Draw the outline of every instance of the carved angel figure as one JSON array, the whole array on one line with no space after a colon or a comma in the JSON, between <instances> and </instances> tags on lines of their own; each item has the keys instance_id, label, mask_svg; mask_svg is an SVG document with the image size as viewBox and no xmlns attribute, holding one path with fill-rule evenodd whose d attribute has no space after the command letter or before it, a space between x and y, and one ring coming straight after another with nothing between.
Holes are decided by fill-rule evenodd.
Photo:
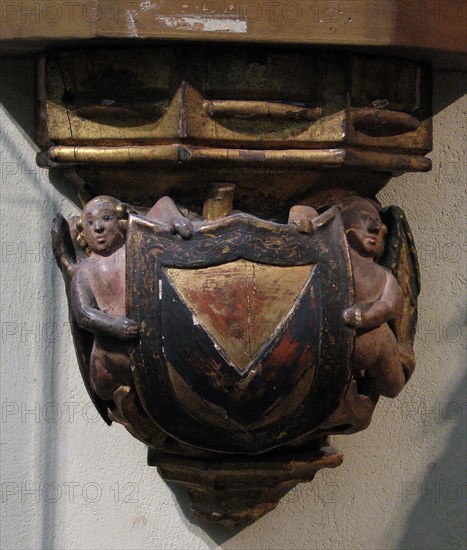
<instances>
[{"instance_id":1,"label":"carved angel figure","mask_svg":"<svg viewBox=\"0 0 467 550\"><path fill-rule=\"evenodd\" d=\"M338 407L321 427L323 433L350 433L364 429L369 424L379 396L396 397L412 374L415 366L413 347L417 317L417 301L420 285L418 263L413 238L403 211L395 205L381 210L374 201L355 196L340 201L339 205L349 247L354 282L355 304L343 311L344 322L356 330L352 377ZM291 209L288 223L294 225L298 231L312 234L314 220L319 216L318 211L309 206L297 205ZM317 210L321 213L333 205L325 205Z\"/></svg>"},{"instance_id":2,"label":"carved angel figure","mask_svg":"<svg viewBox=\"0 0 467 550\"><path fill-rule=\"evenodd\" d=\"M109 408L113 409L117 390L130 386L132 381L131 364L127 346L128 341L138 336L138 327L136 322L125 316L125 305L126 231L131 207L110 196L98 196L89 201L85 206L80 217L75 217L67 221L60 214L55 218L52 230L53 249L58 264L64 276L70 306L70 319L81 372L91 398L106 422L110 423ZM171 199L163 196L145 216L149 219L165 225L185 238L191 235L191 222L181 214Z\"/></svg>"},{"instance_id":3,"label":"carved angel figure","mask_svg":"<svg viewBox=\"0 0 467 550\"><path fill-rule=\"evenodd\" d=\"M102 400L112 400L114 392L119 386L131 384L130 360L125 342L139 335L137 323L125 316L125 237L128 214L128 207L112 197L99 196L89 202L85 207L77 224L78 241L90 255L78 265L73 276L71 288L71 301L74 315L79 326L95 335L90 360L90 376L92 388Z\"/></svg>"},{"instance_id":4,"label":"carved angel figure","mask_svg":"<svg viewBox=\"0 0 467 550\"><path fill-rule=\"evenodd\" d=\"M403 293L398 279L404 284L404 274L400 273L401 262L406 262L409 251L406 246L404 257L400 257L399 265L393 266L395 273L383 265L376 262L384 254L384 238L387 232L387 227L383 222L376 204L369 200L353 197L341 202L341 214L349 246L355 286L355 304L344 312L344 319L347 325L357 328L354 361L354 375L359 379L359 387L363 393L375 398L380 395L391 397L397 396L412 373L415 365L415 361L412 346L413 333L402 334L401 322L407 314L411 317L415 313L407 309L406 300L417 296L412 296L412 292ZM392 225L399 217L399 222L406 222L401 210L392 206ZM411 239L410 233L401 234L400 228L396 231L400 242L396 244L400 250L404 240ZM409 273L405 273L405 283L409 284Z\"/></svg>"}]
</instances>

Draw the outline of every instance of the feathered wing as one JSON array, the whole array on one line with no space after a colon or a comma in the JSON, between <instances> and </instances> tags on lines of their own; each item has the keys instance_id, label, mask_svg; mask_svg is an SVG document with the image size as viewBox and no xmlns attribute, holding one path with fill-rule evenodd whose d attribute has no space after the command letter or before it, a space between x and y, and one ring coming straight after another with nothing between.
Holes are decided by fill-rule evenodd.
<instances>
[{"instance_id":1,"label":"feathered wing","mask_svg":"<svg viewBox=\"0 0 467 550\"><path fill-rule=\"evenodd\" d=\"M57 214L52 225L52 245L54 254L57 264L61 271L64 279L68 303L70 324L80 371L87 391L94 405L105 422L109 425L113 422L109 417L108 412L109 402L104 401L97 396L91 385L90 370L90 359L94 338L93 334L81 328L78 324L73 313L71 302L71 283L74 272L79 262L86 257L84 253L78 245L75 245L70 228L70 224L74 224L78 218L75 219L71 218L69 223L62 215Z\"/></svg>"},{"instance_id":2,"label":"feathered wing","mask_svg":"<svg viewBox=\"0 0 467 550\"><path fill-rule=\"evenodd\" d=\"M390 323L391 328L396 336L398 343L406 380L410 378L415 366L413 348L417 319L417 302L420 289L420 275L417 255L413 237L404 212L400 207L391 206L382 210L381 217L388 229L384 253L379 262L392 271L400 287L402 294L402 313L399 318Z\"/></svg>"}]
</instances>

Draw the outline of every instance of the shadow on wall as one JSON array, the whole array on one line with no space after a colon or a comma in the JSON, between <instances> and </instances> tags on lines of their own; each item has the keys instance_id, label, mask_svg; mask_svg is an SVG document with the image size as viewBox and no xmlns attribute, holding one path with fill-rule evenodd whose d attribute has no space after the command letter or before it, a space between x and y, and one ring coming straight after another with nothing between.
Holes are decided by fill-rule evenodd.
<instances>
[{"instance_id":1,"label":"shadow on wall","mask_svg":"<svg viewBox=\"0 0 467 550\"><path fill-rule=\"evenodd\" d=\"M463 379L450 398L449 403L451 410L445 409L444 422L454 422L454 427L443 452L431 466L422 482L408 480L401 489L401 498L416 502L406 522L405 532L398 546L402 550L411 550L423 548L423 550L440 550L466 547L460 541L465 541L466 493L467 489L466 470L467 445L466 432L467 380ZM445 426L440 427L440 432L445 430ZM461 362L459 367L464 368Z\"/></svg>"},{"instance_id":2,"label":"shadow on wall","mask_svg":"<svg viewBox=\"0 0 467 550\"><path fill-rule=\"evenodd\" d=\"M9 113L17 125L19 125L30 141L34 141L34 98L33 96L35 88L35 64L34 59L0 59L0 72L1 76L0 85L0 102Z\"/></svg>"},{"instance_id":3,"label":"shadow on wall","mask_svg":"<svg viewBox=\"0 0 467 550\"><path fill-rule=\"evenodd\" d=\"M27 203L31 211L31 221L39 213L51 222L54 215L59 209L59 201L50 184L47 173L42 174L35 164L35 153L38 149L34 144L35 62L31 59L0 59L0 103L12 124L7 124L1 133L2 156L0 170L1 175L3 207L14 213L19 205L24 208ZM35 360L27 364L29 380L33 380L36 375L35 368L41 373L37 376L42 384L30 387L32 397L36 403L54 403L57 395L58 381L59 341L55 339L47 345L43 343L36 352ZM50 421L44 431L39 424L27 437L34 441L33 448L34 456L29 459L35 468L34 475L51 482L56 482L59 451L56 423ZM57 502L41 498L30 527L34 529L33 523L37 520L40 539L36 542L42 549L55 547L57 532ZM63 285L56 286L61 276L54 262L40 261L30 279L40 289L47 289L56 296ZM35 318L42 326L56 326L60 316L60 303L54 301L38 312ZM50 230L47 224L43 224L36 235L32 230L26 231L24 239L30 239L25 243L28 250L34 250L34 238L43 243L50 242ZM54 182L55 187L63 196L68 196L66 180L62 177ZM18 480L28 479L29 474L21 463L17 465ZM24 292L32 295L36 293L29 280L23 285ZM9 190L10 179L16 182L15 193ZM15 351L10 350L11 362L17 361ZM11 223L8 216L2 219L2 224ZM14 132L9 131L9 127L14 127ZM15 447L20 439L13 442Z\"/></svg>"},{"instance_id":4,"label":"shadow on wall","mask_svg":"<svg viewBox=\"0 0 467 550\"><path fill-rule=\"evenodd\" d=\"M180 513L180 516L186 528L204 541L208 545L214 540L216 544L220 545L232 538L249 526L247 525L242 526L235 528L229 528L219 524L211 523L207 521L199 520L192 515L191 510L191 501L187 490L174 483L169 483L165 482L172 492L174 497L174 504Z\"/></svg>"},{"instance_id":5,"label":"shadow on wall","mask_svg":"<svg viewBox=\"0 0 467 550\"><path fill-rule=\"evenodd\" d=\"M467 431L467 380L463 379L449 399L450 410L446 409L442 417L445 422L452 422L453 428L438 459L432 463L423 480L407 480L405 487L401 488L402 498L408 498L407 502L414 503L412 510L407 516L404 534L399 543L400 550L410 549L439 550L455 548L466 548L466 535L465 520L467 509L467 481L466 477L467 455L466 435ZM434 87L435 91L433 108L434 114L438 113L457 99L463 96L467 88L467 73L455 73L439 71L434 74ZM465 356L459 360L458 368L465 370ZM440 431L446 432L445 423L440 426ZM456 414L460 416L453 422Z\"/></svg>"},{"instance_id":6,"label":"shadow on wall","mask_svg":"<svg viewBox=\"0 0 467 550\"><path fill-rule=\"evenodd\" d=\"M435 93L433 95L433 116L435 116L457 100L463 97L467 90L467 73L463 72L447 71L434 71L433 86Z\"/></svg>"},{"instance_id":7,"label":"shadow on wall","mask_svg":"<svg viewBox=\"0 0 467 550\"><path fill-rule=\"evenodd\" d=\"M35 110L36 71L34 59L8 59L0 57L0 103L6 110L17 127L19 126L24 136L34 149L38 152L38 147L34 145L36 115ZM61 169L52 169L47 171L43 168L44 179L50 179L50 182L59 193L77 206L81 207L77 194L77 186L68 180Z\"/></svg>"}]
</instances>

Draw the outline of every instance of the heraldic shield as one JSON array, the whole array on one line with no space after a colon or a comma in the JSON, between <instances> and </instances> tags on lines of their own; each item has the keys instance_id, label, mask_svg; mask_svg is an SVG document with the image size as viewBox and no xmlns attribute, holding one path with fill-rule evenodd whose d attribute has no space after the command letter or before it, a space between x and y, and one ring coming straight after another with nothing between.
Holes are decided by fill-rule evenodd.
<instances>
[{"instance_id":1,"label":"heraldic shield","mask_svg":"<svg viewBox=\"0 0 467 550\"><path fill-rule=\"evenodd\" d=\"M354 331L344 324L343 311L354 302L352 276L348 247L338 207L333 207L314 221L312 234L300 234L295 227L268 222L241 213L195 226L190 240L171 234L165 227L136 216L130 216L127 238L127 312L140 326L139 342L131 349L133 374L139 398L148 415L167 434L189 445L217 452L257 454L319 433L319 428L336 408L349 380Z\"/></svg>"}]
</instances>

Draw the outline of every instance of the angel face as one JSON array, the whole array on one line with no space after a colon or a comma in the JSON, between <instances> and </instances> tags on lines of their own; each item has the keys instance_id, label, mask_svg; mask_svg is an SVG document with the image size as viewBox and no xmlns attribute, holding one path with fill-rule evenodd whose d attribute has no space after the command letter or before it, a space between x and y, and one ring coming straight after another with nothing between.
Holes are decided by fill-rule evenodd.
<instances>
[{"instance_id":1,"label":"angel face","mask_svg":"<svg viewBox=\"0 0 467 550\"><path fill-rule=\"evenodd\" d=\"M343 220L346 232L347 239L351 248L357 251L360 255L373 258L378 256L382 252L384 245L384 237L387 231L386 227L382 222L379 214L376 208L368 201L362 200L350 205L343 213Z\"/></svg>"},{"instance_id":2,"label":"angel face","mask_svg":"<svg viewBox=\"0 0 467 550\"><path fill-rule=\"evenodd\" d=\"M81 222L83 230L83 235L90 250L95 253L102 255L110 254L114 252L124 244L125 240L125 233L121 226L121 221L117 216L115 212L115 205L109 201L96 199L88 203L84 209L81 218Z\"/></svg>"}]
</instances>

